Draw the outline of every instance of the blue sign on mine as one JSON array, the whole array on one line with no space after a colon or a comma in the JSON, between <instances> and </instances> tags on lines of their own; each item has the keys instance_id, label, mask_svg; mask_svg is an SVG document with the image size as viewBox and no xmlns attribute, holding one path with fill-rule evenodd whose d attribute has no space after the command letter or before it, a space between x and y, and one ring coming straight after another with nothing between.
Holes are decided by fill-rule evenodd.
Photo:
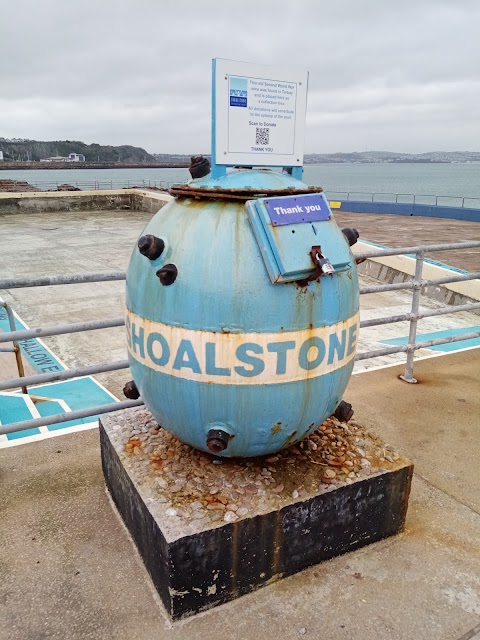
<instances>
[{"instance_id":1,"label":"blue sign on mine","mask_svg":"<svg viewBox=\"0 0 480 640\"><path fill-rule=\"evenodd\" d=\"M268 198L263 201L273 226L277 226L309 222L324 221L329 220L331 216L329 208L327 203L321 194L311 194L306 195L291 196L276 198Z\"/></svg>"}]
</instances>

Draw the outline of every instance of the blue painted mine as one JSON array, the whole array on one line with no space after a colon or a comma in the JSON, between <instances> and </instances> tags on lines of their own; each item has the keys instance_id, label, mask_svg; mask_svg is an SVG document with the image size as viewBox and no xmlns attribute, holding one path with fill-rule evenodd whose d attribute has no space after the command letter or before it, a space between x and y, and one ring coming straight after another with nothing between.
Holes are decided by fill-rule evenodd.
<instances>
[{"instance_id":1,"label":"blue painted mine","mask_svg":"<svg viewBox=\"0 0 480 640\"><path fill-rule=\"evenodd\" d=\"M190 182L191 186L211 189L211 199L175 198L154 216L141 235L152 234L165 240L165 251L153 262L134 249L127 274L127 334L131 372L143 400L163 427L194 447L206 450L207 432L218 427L230 435L229 447L219 455L232 456L254 456L274 452L299 440L318 427L335 409L341 399L352 371L358 331L358 283L355 262L347 242L333 219L311 223L300 223L281 226L293 239L299 235L306 240L294 248L303 270L307 259L312 274L315 269L309 255L314 238L333 262L344 265L344 269L331 276L323 276L302 286L293 281L271 283L264 256L268 253L274 255L273 247L259 246L243 201L223 199L214 188L269 190L307 187L288 175L277 172L243 170L213 180L208 177ZM163 287L155 273L160 267L171 262L177 266L179 275L172 285ZM300 233L306 224L310 232ZM275 242L276 228L269 242Z\"/></svg>"}]
</instances>

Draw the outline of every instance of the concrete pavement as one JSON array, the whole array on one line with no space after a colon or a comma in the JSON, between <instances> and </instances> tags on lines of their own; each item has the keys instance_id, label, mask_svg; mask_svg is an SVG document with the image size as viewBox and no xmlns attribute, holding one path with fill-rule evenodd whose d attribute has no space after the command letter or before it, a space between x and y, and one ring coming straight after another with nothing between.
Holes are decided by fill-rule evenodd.
<instances>
[{"instance_id":1,"label":"concrete pavement","mask_svg":"<svg viewBox=\"0 0 480 640\"><path fill-rule=\"evenodd\" d=\"M414 461L416 473L434 486L480 514L480 349L476 348L445 357L427 359L415 362L414 372L419 384L407 384L397 377L404 372L403 367L389 367L372 371L366 376L360 374L352 376L345 396L353 405L357 419L379 434Z\"/></svg>"},{"instance_id":2,"label":"concrete pavement","mask_svg":"<svg viewBox=\"0 0 480 640\"><path fill-rule=\"evenodd\" d=\"M172 626L151 588L150 581L122 524L117 518L105 492L101 469L97 430L81 432L0 451L0 640L138 640L296 638L379 640L467 640L480 637L480 496L478 467L480 415L480 350L476 350L415 362L415 374L421 384L412 386L397 380L403 366L378 369L353 375L345 398L353 404L359 421L378 433L415 462L416 469L406 527L403 534L310 569L233 602ZM6 241L0 261L5 277L125 269L133 243L152 214L108 211L14 215L2 218L4 238L15 237L16 243ZM121 315L123 307L123 282L7 291L5 297L31 326ZM124 358L124 337L122 328L46 339L68 366ZM363 315L394 313L404 298L381 294L362 298ZM118 395L129 372L122 371L101 378ZM389 241L373 235L373 226L361 234L371 240L392 245L393 215L384 229ZM363 332L361 349L384 337ZM441 241L426 234L398 243ZM459 314L459 322L468 326L478 321ZM398 336L409 331L402 325L397 325ZM365 221L368 214L350 214ZM435 219L422 220L422 224L436 224ZM338 220L344 227L356 221Z\"/></svg>"},{"instance_id":3,"label":"concrete pavement","mask_svg":"<svg viewBox=\"0 0 480 640\"><path fill-rule=\"evenodd\" d=\"M416 469L405 532L398 536L317 566L211 611L172 625L151 589L149 579L122 524L118 521L104 489L96 430L0 451L0 480L4 489L0 495L0 537L2 544L0 567L0 640L97 640L210 639L299 638L378 640L466 640L480 635L480 530L478 470L478 398L479 350L424 360L415 365L421 385L408 385L397 380L400 366L354 375L346 396L354 405L359 419L413 458ZM447 468L456 476L453 484L445 474Z\"/></svg>"}]
</instances>

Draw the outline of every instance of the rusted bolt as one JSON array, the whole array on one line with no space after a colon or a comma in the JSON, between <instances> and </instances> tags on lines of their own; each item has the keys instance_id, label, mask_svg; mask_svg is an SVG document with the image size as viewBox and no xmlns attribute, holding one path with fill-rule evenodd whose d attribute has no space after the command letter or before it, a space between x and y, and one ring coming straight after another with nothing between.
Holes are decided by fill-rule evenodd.
<instances>
[{"instance_id":1,"label":"rusted bolt","mask_svg":"<svg viewBox=\"0 0 480 640\"><path fill-rule=\"evenodd\" d=\"M351 404L346 402L342 400L337 407L334 413L334 417L341 422L348 422L353 416L354 412Z\"/></svg>"},{"instance_id":2,"label":"rusted bolt","mask_svg":"<svg viewBox=\"0 0 480 640\"><path fill-rule=\"evenodd\" d=\"M207 439L206 443L209 450L213 453L218 453L226 449L228 445L230 439L230 435L224 431L219 429L210 429L207 435Z\"/></svg>"},{"instance_id":3,"label":"rusted bolt","mask_svg":"<svg viewBox=\"0 0 480 640\"><path fill-rule=\"evenodd\" d=\"M140 394L137 387L135 382L132 379L131 381L127 382L123 388L123 392L126 398L133 400L139 399L140 395Z\"/></svg>"},{"instance_id":4,"label":"rusted bolt","mask_svg":"<svg viewBox=\"0 0 480 640\"><path fill-rule=\"evenodd\" d=\"M193 179L200 178L204 177L210 173L210 163L208 159L200 155L191 157L191 163L189 169L189 171Z\"/></svg>"},{"instance_id":5,"label":"rusted bolt","mask_svg":"<svg viewBox=\"0 0 480 640\"><path fill-rule=\"evenodd\" d=\"M151 260L155 260L164 252L165 244L163 240L153 235L146 235L141 237L138 241L138 248L141 254Z\"/></svg>"},{"instance_id":6,"label":"rusted bolt","mask_svg":"<svg viewBox=\"0 0 480 640\"><path fill-rule=\"evenodd\" d=\"M160 280L163 286L168 286L174 283L177 277L178 273L177 267L173 264L167 264L162 267L156 271L156 274Z\"/></svg>"},{"instance_id":7,"label":"rusted bolt","mask_svg":"<svg viewBox=\"0 0 480 640\"><path fill-rule=\"evenodd\" d=\"M359 235L358 231L354 228L344 228L346 229L342 229L342 232L346 238L350 246L353 246L357 241L359 237Z\"/></svg>"}]
</instances>

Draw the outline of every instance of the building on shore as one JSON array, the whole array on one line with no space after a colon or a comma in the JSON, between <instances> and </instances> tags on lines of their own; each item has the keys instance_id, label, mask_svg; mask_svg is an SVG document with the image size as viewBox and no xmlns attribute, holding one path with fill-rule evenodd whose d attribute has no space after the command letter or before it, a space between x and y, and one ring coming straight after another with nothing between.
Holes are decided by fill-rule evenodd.
<instances>
[{"instance_id":1,"label":"building on shore","mask_svg":"<svg viewBox=\"0 0 480 640\"><path fill-rule=\"evenodd\" d=\"M68 157L68 162L85 162L85 156L82 154L74 153L70 153Z\"/></svg>"},{"instance_id":2,"label":"building on shore","mask_svg":"<svg viewBox=\"0 0 480 640\"><path fill-rule=\"evenodd\" d=\"M82 154L75 153L71 153L67 156L55 156L39 160L42 162L85 162L85 156Z\"/></svg>"}]
</instances>

